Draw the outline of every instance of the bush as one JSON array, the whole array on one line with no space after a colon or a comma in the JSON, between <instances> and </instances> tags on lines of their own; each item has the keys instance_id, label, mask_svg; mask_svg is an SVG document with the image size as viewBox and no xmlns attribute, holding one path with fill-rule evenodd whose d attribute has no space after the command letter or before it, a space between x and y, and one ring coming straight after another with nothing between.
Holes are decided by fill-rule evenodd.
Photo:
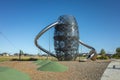
<instances>
[{"instance_id":1,"label":"bush","mask_svg":"<svg viewBox=\"0 0 120 80\"><path fill-rule=\"evenodd\" d=\"M112 57L112 58L119 59L120 59L120 56L116 54L115 53Z\"/></svg>"},{"instance_id":2,"label":"bush","mask_svg":"<svg viewBox=\"0 0 120 80\"><path fill-rule=\"evenodd\" d=\"M106 60L110 58L107 56L99 56L101 57L97 57L97 59Z\"/></svg>"}]
</instances>

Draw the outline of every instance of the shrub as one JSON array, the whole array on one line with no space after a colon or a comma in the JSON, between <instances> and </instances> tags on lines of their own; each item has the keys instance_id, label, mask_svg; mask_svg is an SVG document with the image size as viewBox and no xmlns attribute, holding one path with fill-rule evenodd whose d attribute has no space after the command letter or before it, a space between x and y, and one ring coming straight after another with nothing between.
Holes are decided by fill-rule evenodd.
<instances>
[{"instance_id":1,"label":"shrub","mask_svg":"<svg viewBox=\"0 0 120 80\"><path fill-rule=\"evenodd\" d=\"M119 59L120 59L120 47L118 47L117 49L116 47L116 52L117 53L113 54L112 58Z\"/></svg>"},{"instance_id":2,"label":"shrub","mask_svg":"<svg viewBox=\"0 0 120 80\"><path fill-rule=\"evenodd\" d=\"M97 57L97 59L105 60L109 59L109 57L105 55L103 56Z\"/></svg>"}]
</instances>

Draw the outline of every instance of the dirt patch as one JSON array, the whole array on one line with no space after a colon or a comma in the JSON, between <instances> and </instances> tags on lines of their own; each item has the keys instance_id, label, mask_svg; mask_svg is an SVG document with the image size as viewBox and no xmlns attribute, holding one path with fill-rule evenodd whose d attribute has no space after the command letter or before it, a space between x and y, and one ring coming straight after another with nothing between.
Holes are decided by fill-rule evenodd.
<instances>
[{"instance_id":1,"label":"dirt patch","mask_svg":"<svg viewBox=\"0 0 120 80\"><path fill-rule=\"evenodd\" d=\"M49 72L39 71L37 70L38 66L34 63L31 61L5 61L7 62L2 62L1 61L0 66L4 66L11 67L26 73L30 76L32 80L100 80L101 77L104 71L108 65L110 61L91 61L85 62L69 61L60 61L58 62L64 65L69 67L69 69L67 71L63 72Z\"/></svg>"}]
</instances>

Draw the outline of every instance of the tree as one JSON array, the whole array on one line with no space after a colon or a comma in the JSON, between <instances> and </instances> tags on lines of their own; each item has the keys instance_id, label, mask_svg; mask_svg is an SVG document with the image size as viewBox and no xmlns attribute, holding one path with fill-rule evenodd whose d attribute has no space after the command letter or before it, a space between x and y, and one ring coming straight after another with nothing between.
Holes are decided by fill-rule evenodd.
<instances>
[{"instance_id":1,"label":"tree","mask_svg":"<svg viewBox=\"0 0 120 80\"><path fill-rule=\"evenodd\" d=\"M100 54L100 55L104 56L106 53L104 49L101 49Z\"/></svg>"},{"instance_id":2,"label":"tree","mask_svg":"<svg viewBox=\"0 0 120 80\"><path fill-rule=\"evenodd\" d=\"M120 48L119 46L116 50L116 54L120 55Z\"/></svg>"},{"instance_id":3,"label":"tree","mask_svg":"<svg viewBox=\"0 0 120 80\"><path fill-rule=\"evenodd\" d=\"M101 56L97 58L100 59L109 59L108 55L107 57L106 54L106 53L104 49L101 49L100 54Z\"/></svg>"},{"instance_id":4,"label":"tree","mask_svg":"<svg viewBox=\"0 0 120 80\"><path fill-rule=\"evenodd\" d=\"M114 56L111 57L118 59L120 59L120 47L119 47L117 48L116 49L116 53L112 55Z\"/></svg>"}]
</instances>

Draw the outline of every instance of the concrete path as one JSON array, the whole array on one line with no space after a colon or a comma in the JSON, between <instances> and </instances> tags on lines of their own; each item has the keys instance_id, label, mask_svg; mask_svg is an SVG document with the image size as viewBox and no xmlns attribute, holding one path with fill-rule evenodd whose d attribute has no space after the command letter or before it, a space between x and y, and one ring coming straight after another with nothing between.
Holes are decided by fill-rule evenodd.
<instances>
[{"instance_id":1,"label":"concrete path","mask_svg":"<svg viewBox=\"0 0 120 80\"><path fill-rule=\"evenodd\" d=\"M112 60L110 64L108 66L103 74L103 77L102 75L101 80L120 80L120 60Z\"/></svg>"}]
</instances>

